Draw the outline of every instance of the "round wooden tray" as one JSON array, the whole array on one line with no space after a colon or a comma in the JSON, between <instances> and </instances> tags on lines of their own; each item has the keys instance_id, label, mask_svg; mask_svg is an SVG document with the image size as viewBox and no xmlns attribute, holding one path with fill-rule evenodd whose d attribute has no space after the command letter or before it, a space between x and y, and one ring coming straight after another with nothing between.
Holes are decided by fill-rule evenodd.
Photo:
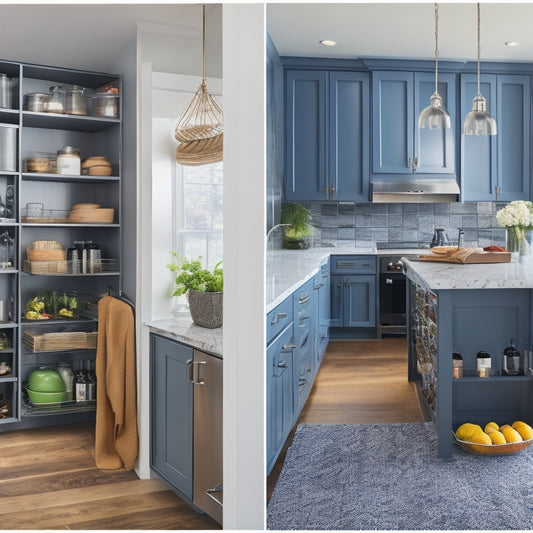
<instances>
[{"instance_id":1,"label":"round wooden tray","mask_svg":"<svg viewBox=\"0 0 533 533\"><path fill-rule=\"evenodd\" d=\"M464 449L472 453L483 455L504 455L516 453L527 448L533 443L533 439L526 440L521 442L501 444L480 444L459 440L453 433L454 441L455 443Z\"/></svg>"}]
</instances>

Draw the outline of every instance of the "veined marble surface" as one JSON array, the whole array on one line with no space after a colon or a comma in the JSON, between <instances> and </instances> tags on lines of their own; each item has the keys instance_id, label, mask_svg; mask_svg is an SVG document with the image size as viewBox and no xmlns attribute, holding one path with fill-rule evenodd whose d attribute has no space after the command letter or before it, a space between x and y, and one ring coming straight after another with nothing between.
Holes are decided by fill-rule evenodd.
<instances>
[{"instance_id":1,"label":"veined marble surface","mask_svg":"<svg viewBox=\"0 0 533 533\"><path fill-rule=\"evenodd\" d=\"M331 254L340 255L352 254L363 255L376 255L376 248L357 248L353 246L342 246L340 247L310 248L306 250L275 250L267 253L266 268L266 309L267 313L275 307L294 291L318 272L320 267Z\"/></svg>"},{"instance_id":2,"label":"veined marble surface","mask_svg":"<svg viewBox=\"0 0 533 533\"><path fill-rule=\"evenodd\" d=\"M462 289L493 289L522 288L529 289L533 288L533 260L527 260L516 263L463 264L458 264L416 261L406 259L404 262L407 276L416 283L426 288L433 290Z\"/></svg>"},{"instance_id":3,"label":"veined marble surface","mask_svg":"<svg viewBox=\"0 0 533 533\"><path fill-rule=\"evenodd\" d=\"M146 324L151 332L173 339L208 353L222 357L223 355L223 327L211 329L201 327L194 325L190 316L184 315L173 318L157 320Z\"/></svg>"}]
</instances>

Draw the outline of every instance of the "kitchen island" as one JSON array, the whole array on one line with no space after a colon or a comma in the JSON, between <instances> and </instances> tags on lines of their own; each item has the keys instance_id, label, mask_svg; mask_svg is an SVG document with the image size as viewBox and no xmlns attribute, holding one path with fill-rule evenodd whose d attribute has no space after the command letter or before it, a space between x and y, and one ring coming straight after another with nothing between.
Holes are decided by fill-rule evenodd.
<instances>
[{"instance_id":1,"label":"kitchen island","mask_svg":"<svg viewBox=\"0 0 533 533\"><path fill-rule=\"evenodd\" d=\"M408 328L409 360L409 379L416 382L420 400L427 415L435 422L438 434L438 456L445 458L453 455L453 430L466 421L483 425L493 420L501 425L520 419L530 423L533 418L533 377L522 372L515 376L503 375L503 351L513 338L521 353L531 347L533 269L529 264L514 263L466 265L417 261L404 259L408 284L409 323ZM489 377L481 378L476 374L477 354L480 350L491 354L491 371ZM452 354L455 349L462 355L464 363L463 378L452 379Z\"/></svg>"}]
</instances>

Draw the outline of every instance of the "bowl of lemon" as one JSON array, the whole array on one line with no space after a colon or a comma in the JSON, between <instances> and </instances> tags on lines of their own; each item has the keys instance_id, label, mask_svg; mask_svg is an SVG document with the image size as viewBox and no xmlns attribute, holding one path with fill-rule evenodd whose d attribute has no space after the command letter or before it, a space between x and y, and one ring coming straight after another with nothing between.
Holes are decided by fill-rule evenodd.
<instances>
[{"instance_id":1,"label":"bowl of lemon","mask_svg":"<svg viewBox=\"0 0 533 533\"><path fill-rule=\"evenodd\" d=\"M511 425L507 424L500 426L494 422L487 423L483 429L479 424L465 423L458 427L454 434L454 440L456 444L470 452L483 455L502 455L515 453L525 449L533 443L533 428L525 422L519 420L513 422Z\"/></svg>"}]
</instances>

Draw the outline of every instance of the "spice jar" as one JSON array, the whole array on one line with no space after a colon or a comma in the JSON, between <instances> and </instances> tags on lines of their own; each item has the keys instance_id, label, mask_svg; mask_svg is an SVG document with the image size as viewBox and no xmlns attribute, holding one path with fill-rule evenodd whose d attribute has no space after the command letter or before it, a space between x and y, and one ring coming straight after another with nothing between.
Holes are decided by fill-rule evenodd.
<instances>
[{"instance_id":1,"label":"spice jar","mask_svg":"<svg viewBox=\"0 0 533 533\"><path fill-rule=\"evenodd\" d=\"M57 173L65 175L80 175L81 171L81 161L79 149L69 146L67 146L57 151Z\"/></svg>"},{"instance_id":2,"label":"spice jar","mask_svg":"<svg viewBox=\"0 0 533 533\"><path fill-rule=\"evenodd\" d=\"M452 375L453 379L459 379L463 377L463 359L461 354L454 349L452 357L453 357L452 362Z\"/></svg>"},{"instance_id":3,"label":"spice jar","mask_svg":"<svg viewBox=\"0 0 533 533\"><path fill-rule=\"evenodd\" d=\"M75 85L74 85L71 90L67 91L66 95L65 108L67 114L82 115L87 115L87 107L85 93L85 88Z\"/></svg>"},{"instance_id":4,"label":"spice jar","mask_svg":"<svg viewBox=\"0 0 533 533\"><path fill-rule=\"evenodd\" d=\"M50 98L45 110L50 113L64 113L65 105L65 92L62 86L54 86L49 89L51 93Z\"/></svg>"}]
</instances>

